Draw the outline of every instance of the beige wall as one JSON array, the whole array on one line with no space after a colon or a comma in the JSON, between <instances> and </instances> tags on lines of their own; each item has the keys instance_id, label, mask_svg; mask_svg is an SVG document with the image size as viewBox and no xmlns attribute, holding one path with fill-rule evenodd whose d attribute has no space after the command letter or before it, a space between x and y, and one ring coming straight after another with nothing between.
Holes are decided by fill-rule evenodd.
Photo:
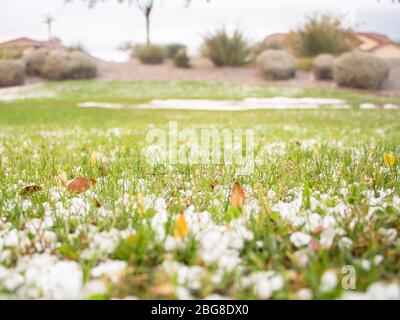
<instances>
[{"instance_id":1,"label":"beige wall","mask_svg":"<svg viewBox=\"0 0 400 320\"><path fill-rule=\"evenodd\" d=\"M380 57L385 58L395 58L400 59L400 47L395 45L389 44L372 51L374 54Z\"/></svg>"}]
</instances>

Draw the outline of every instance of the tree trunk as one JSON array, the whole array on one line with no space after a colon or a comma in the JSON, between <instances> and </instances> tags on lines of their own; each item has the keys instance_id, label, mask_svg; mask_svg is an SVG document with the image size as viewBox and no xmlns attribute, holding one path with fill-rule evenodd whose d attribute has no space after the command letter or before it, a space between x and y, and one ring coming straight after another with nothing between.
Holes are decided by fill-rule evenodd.
<instances>
[{"instance_id":1,"label":"tree trunk","mask_svg":"<svg viewBox=\"0 0 400 320\"><path fill-rule=\"evenodd\" d=\"M147 45L150 45L151 44L150 37L150 12L148 12L148 14L147 12L145 16L146 18L146 35Z\"/></svg>"},{"instance_id":2,"label":"tree trunk","mask_svg":"<svg viewBox=\"0 0 400 320\"><path fill-rule=\"evenodd\" d=\"M52 39L52 25L50 21L48 20L46 21L48 36L48 41L51 41Z\"/></svg>"}]
</instances>

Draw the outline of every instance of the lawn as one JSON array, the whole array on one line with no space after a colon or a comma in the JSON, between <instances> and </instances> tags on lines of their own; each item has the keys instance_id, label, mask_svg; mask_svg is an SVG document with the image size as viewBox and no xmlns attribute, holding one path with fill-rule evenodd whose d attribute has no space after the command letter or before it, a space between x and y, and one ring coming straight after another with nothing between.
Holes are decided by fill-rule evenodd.
<instances>
[{"instance_id":1,"label":"lawn","mask_svg":"<svg viewBox=\"0 0 400 320\"><path fill-rule=\"evenodd\" d=\"M92 299L127 298L153 299L224 298L249 299L319 299L385 297L399 297L400 247L400 180L398 160L400 156L400 110L359 110L360 103L400 103L400 98L386 98L337 90L278 88L187 82L78 81L54 83L24 88L17 99L0 100L0 297L17 298L69 298ZM180 128L253 129L255 134L255 167L250 175L238 175L236 165L178 164L151 164L142 155L147 133L154 128L167 129L169 121L177 121ZM181 111L165 110L78 108L77 103L88 101L137 104L156 99L237 99L274 96L336 98L346 100L353 108L346 110L265 110L238 112ZM69 183L77 177L91 178L75 188Z\"/></svg>"}]
</instances>

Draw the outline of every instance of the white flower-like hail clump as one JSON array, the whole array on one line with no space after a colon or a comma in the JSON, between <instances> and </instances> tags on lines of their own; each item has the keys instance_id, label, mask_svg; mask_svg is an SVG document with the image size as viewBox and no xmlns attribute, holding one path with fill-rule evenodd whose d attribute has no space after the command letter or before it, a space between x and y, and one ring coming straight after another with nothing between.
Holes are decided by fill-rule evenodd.
<instances>
[{"instance_id":1,"label":"white flower-like hail clump","mask_svg":"<svg viewBox=\"0 0 400 320\"><path fill-rule=\"evenodd\" d=\"M56 208L55 215L59 217L67 218L74 217L86 217L89 212L91 208L91 204L88 200L83 197L85 196L81 196L79 197L75 197L70 200L70 206L65 207L63 202L60 201L56 203Z\"/></svg>"},{"instance_id":2,"label":"white flower-like hail clump","mask_svg":"<svg viewBox=\"0 0 400 320\"><path fill-rule=\"evenodd\" d=\"M16 268L11 270L6 269L0 270L3 277L0 276L0 285L2 282L9 291L14 291L17 297L24 299L35 299L39 298L50 299L74 299L81 298L81 291L83 287L83 275L80 267L75 261L62 261L55 257L47 254L35 254L31 257L27 256L22 257L18 262Z\"/></svg>"},{"instance_id":3,"label":"white flower-like hail clump","mask_svg":"<svg viewBox=\"0 0 400 320\"><path fill-rule=\"evenodd\" d=\"M127 263L125 261L113 260L108 260L95 267L91 270L91 276L95 278L98 278L105 277L115 284L118 283L118 282L125 271L127 267Z\"/></svg>"},{"instance_id":4,"label":"white flower-like hail clump","mask_svg":"<svg viewBox=\"0 0 400 320\"><path fill-rule=\"evenodd\" d=\"M311 300L313 296L312 291L308 288L301 288L297 293L297 295L298 299L303 300Z\"/></svg>"},{"instance_id":5,"label":"white flower-like hail clump","mask_svg":"<svg viewBox=\"0 0 400 320\"><path fill-rule=\"evenodd\" d=\"M160 176L143 174L138 170L128 170L117 176L110 170L108 177L96 177L97 185L81 194L71 194L64 185L52 186L47 182L39 196L20 196L21 189L29 185L44 184L36 172L13 165L17 156L29 154L33 165L41 164L42 148L36 148L37 138L25 133L16 135L0 133L0 156L5 182L0 191L0 265L0 279L1 297L29 299L74 299L85 298L119 286L121 278L128 269L128 262L114 259L118 245L133 235L149 228L156 235L155 242L149 236L148 250L158 250L163 260L155 271L164 270L173 282L176 297L182 299L198 298L209 281L218 289L223 280L232 281L230 292L210 292L206 299L236 297L243 289L260 299L268 299L285 286L299 299L311 299L321 293L337 294L339 282L340 266L335 266L335 259L321 276L319 293L311 291L307 282L292 291L291 282L284 283L283 276L267 269L272 266L268 252L274 249L276 239L283 240L291 255L288 268L307 268L322 248L334 256L340 250L351 257L355 249L359 250L360 233L374 227L373 233L378 235L379 246L392 250L399 247L398 229L388 212L400 210L400 199L397 188L364 190L374 178L374 172L394 178L392 168L375 159L376 154L361 147L347 146L347 141L330 140L324 145L316 139L303 140L299 144L263 140L255 162L263 166L267 161L278 161L294 149L302 152L321 147L320 154L314 149L314 156L325 162L324 152L337 148L340 155L349 155L353 165L362 165L367 159L373 169L363 182L351 182L343 176L341 160L331 164L327 181L333 182L328 186L321 185L321 191L313 190L308 196L300 186L283 191L279 183L259 194L258 181L248 179L248 185L243 184L247 199L240 217L227 222L223 218L232 185L224 179L225 173L219 170L213 177L219 183L210 191L202 192L195 171L188 175L177 171L174 165L164 165L165 176L174 177L173 181L167 181L165 189L160 188ZM57 152L61 146L71 158L71 163L65 164L70 176L79 173L88 174L82 159L89 156L82 148L81 142L101 138L107 143L96 144L97 162L102 163L120 160L121 154L132 157L138 150L129 150L118 143L119 137L132 132L127 129L114 128L109 130L43 130L37 134L47 142L48 153ZM348 299L400 299L399 281L383 282L383 278L367 287L366 292L346 291L341 298ZM365 252L351 260L365 275L393 268L386 250L378 252ZM271 210L280 219L270 223L294 232L288 236L271 238L278 235L263 234L257 223L263 219L264 203L268 203ZM177 231L177 216L166 208L177 200L169 188L176 188L179 205L190 205L183 213L187 231L183 237ZM188 265L177 261L178 256L195 247L197 265ZM78 245L76 261L68 261L61 256L68 254L69 244ZM94 263L85 285L80 264ZM308 129L301 127L282 128L300 137ZM138 217L138 191L143 195L141 205L145 212ZM156 162L162 155L156 147L149 152ZM361 195L360 205L349 200L352 193ZM113 203L110 207L95 208L95 199L104 204ZM15 138L15 156L10 151L10 137ZM198 212L191 203L210 205ZM255 257L249 256L248 244L254 249ZM156 213L149 218L148 209Z\"/></svg>"},{"instance_id":6,"label":"white flower-like hail clump","mask_svg":"<svg viewBox=\"0 0 400 320\"><path fill-rule=\"evenodd\" d=\"M385 228L381 228L378 230L383 242L387 244L391 244L392 243L397 239L398 235L398 233L396 229L392 228L387 229Z\"/></svg>"},{"instance_id":7,"label":"white flower-like hail clump","mask_svg":"<svg viewBox=\"0 0 400 320\"><path fill-rule=\"evenodd\" d=\"M151 225L153 229L155 232L156 236L159 241L163 241L164 240L166 235L165 226L168 220L168 217L166 209L166 204L164 199L162 198L158 198L157 200L156 198L154 209L155 207L156 212L151 221Z\"/></svg>"},{"instance_id":8,"label":"white flower-like hail clump","mask_svg":"<svg viewBox=\"0 0 400 320\"><path fill-rule=\"evenodd\" d=\"M239 253L243 247L245 241L253 240L253 233L246 228L246 218L241 218L233 220L228 224L221 226L215 223L208 212L196 212L194 207L190 206L184 213L185 220L187 224L190 233L199 243L199 257L208 265L215 264L218 266L217 275L217 279L225 272L230 272L240 265L241 261ZM168 235L163 245L166 250L173 250L182 245L182 239L177 240ZM153 228L156 227L159 233L162 233L158 229L165 226L167 219L166 215L159 213L152 221Z\"/></svg>"},{"instance_id":9,"label":"white flower-like hail clump","mask_svg":"<svg viewBox=\"0 0 400 320\"><path fill-rule=\"evenodd\" d=\"M112 254L115 250L120 241L124 239L135 234L137 232L133 229L129 228L125 230L110 229L109 231L97 232L93 226L89 233L89 246L81 252L81 258L88 260L107 257Z\"/></svg>"},{"instance_id":10,"label":"white flower-like hail clump","mask_svg":"<svg viewBox=\"0 0 400 320\"><path fill-rule=\"evenodd\" d=\"M309 234L301 232L294 232L290 237L291 242L297 247L299 248L300 247L308 245L312 239L312 238Z\"/></svg>"},{"instance_id":11,"label":"white flower-like hail clump","mask_svg":"<svg viewBox=\"0 0 400 320\"><path fill-rule=\"evenodd\" d=\"M271 271L267 272L255 272L248 276L243 278L242 281L244 287L252 286L255 294L258 298L263 299L269 299L275 291L277 291L283 288L284 281L281 275L279 275Z\"/></svg>"},{"instance_id":12,"label":"white flower-like hail clump","mask_svg":"<svg viewBox=\"0 0 400 320\"><path fill-rule=\"evenodd\" d=\"M202 280L205 275L205 270L198 266L187 266L179 263L175 261L165 260L162 265L163 270L165 271L170 278L176 277L176 281L178 286L186 287L193 290L200 289Z\"/></svg>"},{"instance_id":13,"label":"white flower-like hail clump","mask_svg":"<svg viewBox=\"0 0 400 320\"><path fill-rule=\"evenodd\" d=\"M336 272L332 270L328 270L323 273L323 274L320 281L320 288L321 292L329 292L335 289L338 283L338 277Z\"/></svg>"},{"instance_id":14,"label":"white flower-like hail clump","mask_svg":"<svg viewBox=\"0 0 400 320\"><path fill-rule=\"evenodd\" d=\"M366 293L360 292L353 292L347 291L342 295L341 299L346 300L400 300L400 283L391 283L375 282L368 287Z\"/></svg>"},{"instance_id":15,"label":"white flower-like hail clump","mask_svg":"<svg viewBox=\"0 0 400 320\"><path fill-rule=\"evenodd\" d=\"M218 262L219 267L231 270L239 261L238 256L239 252L243 247L245 241L253 240L253 234L246 226L246 218L240 218L233 220L228 224L221 226L215 224L207 212L198 213L194 212L193 208L189 208L185 213L185 217L187 217L188 223L195 237L199 240L200 246L200 257L207 263Z\"/></svg>"}]
</instances>

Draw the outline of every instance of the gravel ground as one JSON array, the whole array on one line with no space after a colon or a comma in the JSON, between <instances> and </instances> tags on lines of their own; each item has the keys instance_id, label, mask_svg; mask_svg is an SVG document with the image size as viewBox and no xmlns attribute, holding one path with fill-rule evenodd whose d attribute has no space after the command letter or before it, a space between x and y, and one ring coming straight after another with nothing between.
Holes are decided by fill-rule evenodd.
<instances>
[{"instance_id":1,"label":"gravel ground","mask_svg":"<svg viewBox=\"0 0 400 320\"><path fill-rule=\"evenodd\" d=\"M174 81L187 80L235 83L249 85L266 85L307 88L311 87L324 88L337 88L336 84L331 81L316 81L311 73L299 71L295 79L284 81L265 81L255 67L239 68L226 67L224 68L216 68L208 61L204 59L194 59L192 69L180 69L175 67L171 62L167 62L161 65L144 65L135 60L119 63L107 62L96 59L99 69L99 78L111 80L169 80ZM367 91L370 93L386 96L400 96L400 59L391 60L391 72L388 80L381 91ZM32 84L44 81L39 78L29 77L25 83ZM361 93L367 93L363 90L346 88L346 90L355 91Z\"/></svg>"},{"instance_id":2,"label":"gravel ground","mask_svg":"<svg viewBox=\"0 0 400 320\"><path fill-rule=\"evenodd\" d=\"M335 88L336 86L332 81L316 81L311 73L303 72L299 71L295 79L286 81L266 81L260 75L258 70L254 67L242 68L216 68L208 61L204 59L194 59L192 69L179 69L174 67L172 63L168 62L161 65L152 66L144 65L137 61L131 61L120 63L114 63L99 61L100 78L104 79L125 80L170 80L174 81L183 80L211 81L220 82L227 82L252 85L260 85L264 84L268 85L298 87L312 87ZM390 78L381 91L374 93L387 96L400 96L400 59L391 61L392 65ZM355 90L362 92L364 90Z\"/></svg>"}]
</instances>

